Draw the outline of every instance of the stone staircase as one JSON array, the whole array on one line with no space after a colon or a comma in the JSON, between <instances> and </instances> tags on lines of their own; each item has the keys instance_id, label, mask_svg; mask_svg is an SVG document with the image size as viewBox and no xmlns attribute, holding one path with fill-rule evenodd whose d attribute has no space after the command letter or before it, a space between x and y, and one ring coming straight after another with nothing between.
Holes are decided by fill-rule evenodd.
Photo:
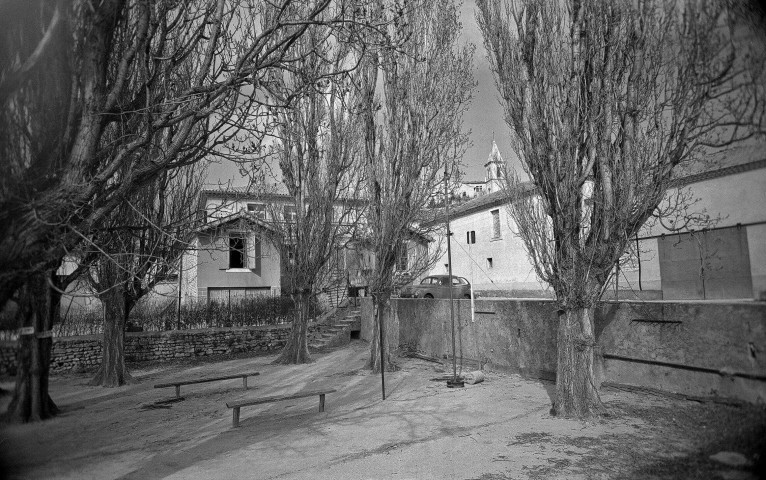
<instances>
[{"instance_id":1,"label":"stone staircase","mask_svg":"<svg viewBox=\"0 0 766 480\"><path fill-rule=\"evenodd\" d=\"M353 336L355 336L352 332L360 333L361 327L361 315L359 307L350 306L342 308L338 308L335 313L323 322L316 325L315 330L309 340L309 350L312 352L320 352L325 350L342 346L348 344Z\"/></svg>"}]
</instances>

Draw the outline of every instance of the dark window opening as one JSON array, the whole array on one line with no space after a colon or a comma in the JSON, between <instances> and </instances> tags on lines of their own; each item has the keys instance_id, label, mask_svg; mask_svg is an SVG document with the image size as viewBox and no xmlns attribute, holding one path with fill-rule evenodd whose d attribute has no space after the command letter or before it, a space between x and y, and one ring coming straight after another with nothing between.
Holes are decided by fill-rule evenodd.
<instances>
[{"instance_id":1,"label":"dark window opening","mask_svg":"<svg viewBox=\"0 0 766 480\"><path fill-rule=\"evenodd\" d=\"M246 249L245 239L241 237L229 237L229 269L242 268L246 268Z\"/></svg>"}]
</instances>

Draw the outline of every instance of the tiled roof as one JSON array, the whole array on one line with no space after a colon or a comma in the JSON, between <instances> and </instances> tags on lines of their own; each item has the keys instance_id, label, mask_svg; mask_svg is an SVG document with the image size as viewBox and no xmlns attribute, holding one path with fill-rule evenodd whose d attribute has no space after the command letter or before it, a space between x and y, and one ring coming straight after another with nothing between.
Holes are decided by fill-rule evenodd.
<instances>
[{"instance_id":1,"label":"tiled roof","mask_svg":"<svg viewBox=\"0 0 766 480\"><path fill-rule=\"evenodd\" d=\"M205 188L201 190L199 198L200 209L204 209L204 200L208 198L219 198L241 200L282 201L289 202L293 202L293 197L287 193L277 192L255 192L251 191L246 187L229 187L220 189L212 188ZM362 204L365 200L357 198L341 198L336 202L346 202Z\"/></svg>"},{"instance_id":2,"label":"tiled roof","mask_svg":"<svg viewBox=\"0 0 766 480\"><path fill-rule=\"evenodd\" d=\"M259 218L254 214L243 209L233 214L223 217L217 218L206 223L198 229L198 233L205 233L216 229L222 226L239 220L243 220L267 230L274 230L266 222Z\"/></svg>"},{"instance_id":3,"label":"tiled roof","mask_svg":"<svg viewBox=\"0 0 766 480\"><path fill-rule=\"evenodd\" d=\"M759 169L766 168L766 159L746 163L728 162L730 166L685 176L671 181L669 188L675 188L712 179ZM507 201L507 195L501 190L477 198L452 208L450 212L450 218L458 218L489 209L503 206ZM433 219L427 223L438 223L446 221L444 208L434 211ZM535 185L531 182L525 182L521 184L525 194L531 194Z\"/></svg>"},{"instance_id":4,"label":"tiled roof","mask_svg":"<svg viewBox=\"0 0 766 480\"><path fill-rule=\"evenodd\" d=\"M507 202L508 198L507 193L503 190L499 190L476 198L450 209L450 218L458 218L489 209L502 206ZM434 218L427 223L440 223L445 221L445 210L441 208L434 214ZM520 184L521 193L525 195L531 194L534 189L534 185L530 182L524 182Z\"/></svg>"},{"instance_id":5,"label":"tiled roof","mask_svg":"<svg viewBox=\"0 0 766 480\"><path fill-rule=\"evenodd\" d=\"M670 184L670 188L680 187L712 179L745 172L763 168L766 168L766 159L729 166L722 168L707 171L675 179Z\"/></svg>"}]
</instances>

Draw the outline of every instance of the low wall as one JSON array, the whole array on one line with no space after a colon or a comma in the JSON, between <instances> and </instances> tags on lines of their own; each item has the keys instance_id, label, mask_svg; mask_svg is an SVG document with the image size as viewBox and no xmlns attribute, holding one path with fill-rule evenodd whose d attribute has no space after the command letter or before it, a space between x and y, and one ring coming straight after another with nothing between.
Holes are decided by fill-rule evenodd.
<instances>
[{"instance_id":1,"label":"low wall","mask_svg":"<svg viewBox=\"0 0 766 480\"><path fill-rule=\"evenodd\" d=\"M138 332L125 334L125 357L128 362L152 361L247 352L258 353L268 353L281 349L287 341L290 325L169 331L163 332ZM101 361L102 351L100 334L91 336L63 337L53 339L51 371L56 372L98 367ZM16 342L1 342L0 347L0 375L14 375L16 366Z\"/></svg>"},{"instance_id":2,"label":"low wall","mask_svg":"<svg viewBox=\"0 0 766 480\"><path fill-rule=\"evenodd\" d=\"M731 397L754 402L766 402L766 303L760 302L606 302L594 312L597 347L596 369L602 381L656 388L690 395ZM549 300L479 299L475 301L475 319L471 321L470 300L455 301L456 348L460 357L486 362L495 367L512 370L531 377L555 379L557 314L554 302ZM389 329L397 333L393 342L439 358L452 353L449 300L397 299L394 303ZM369 299L362 309L362 337L369 340L372 308Z\"/></svg>"}]
</instances>

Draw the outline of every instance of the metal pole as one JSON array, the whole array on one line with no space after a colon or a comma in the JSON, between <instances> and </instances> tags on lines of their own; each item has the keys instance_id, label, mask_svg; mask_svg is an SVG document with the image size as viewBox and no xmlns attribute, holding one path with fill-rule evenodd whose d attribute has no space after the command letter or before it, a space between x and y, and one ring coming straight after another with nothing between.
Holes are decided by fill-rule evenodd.
<instances>
[{"instance_id":1,"label":"metal pole","mask_svg":"<svg viewBox=\"0 0 766 480\"><path fill-rule=\"evenodd\" d=\"M183 259L182 255L179 262L178 281L178 294L177 317L177 330L181 330L181 311L182 289L182 281Z\"/></svg>"},{"instance_id":2,"label":"metal pole","mask_svg":"<svg viewBox=\"0 0 766 480\"><path fill-rule=\"evenodd\" d=\"M469 233L469 238L468 251L470 270L470 280L471 310L471 323L475 323L475 311L474 278L473 259L471 249L471 244L470 231Z\"/></svg>"},{"instance_id":3,"label":"metal pole","mask_svg":"<svg viewBox=\"0 0 766 480\"><path fill-rule=\"evenodd\" d=\"M450 313L452 337L453 378L451 382L448 382L448 387L462 386L457 378L456 352L455 335L454 306L452 283L451 241L451 236L449 216L450 212L449 209L450 203L448 189L448 182L449 174L445 161L445 171L444 175L445 191L446 217L448 261L448 282L450 305Z\"/></svg>"}]
</instances>

